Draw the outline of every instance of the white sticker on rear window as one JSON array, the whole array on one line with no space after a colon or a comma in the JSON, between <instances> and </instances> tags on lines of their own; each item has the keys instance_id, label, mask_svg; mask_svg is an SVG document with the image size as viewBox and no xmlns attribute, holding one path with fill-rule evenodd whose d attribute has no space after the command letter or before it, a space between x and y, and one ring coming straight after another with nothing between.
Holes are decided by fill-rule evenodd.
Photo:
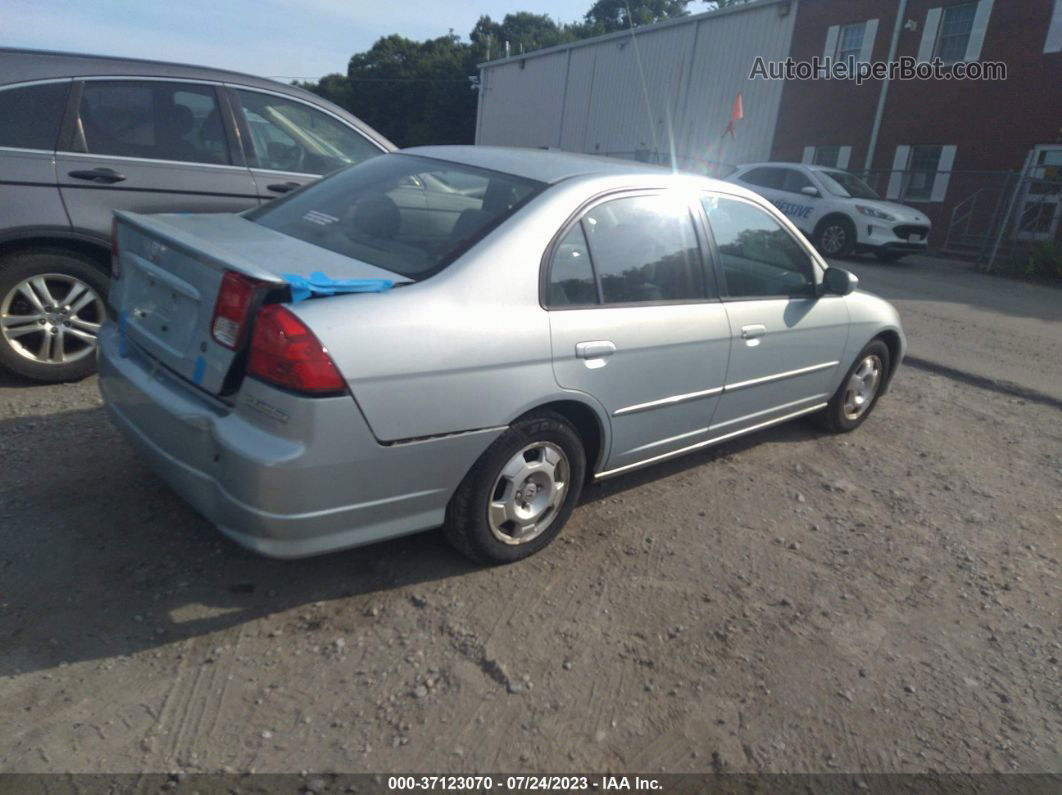
<instances>
[{"instance_id":1,"label":"white sticker on rear window","mask_svg":"<svg viewBox=\"0 0 1062 795\"><path fill-rule=\"evenodd\" d=\"M316 210L311 210L302 216L303 220L322 226L326 226L333 223L338 222L339 218Z\"/></svg>"}]
</instances>

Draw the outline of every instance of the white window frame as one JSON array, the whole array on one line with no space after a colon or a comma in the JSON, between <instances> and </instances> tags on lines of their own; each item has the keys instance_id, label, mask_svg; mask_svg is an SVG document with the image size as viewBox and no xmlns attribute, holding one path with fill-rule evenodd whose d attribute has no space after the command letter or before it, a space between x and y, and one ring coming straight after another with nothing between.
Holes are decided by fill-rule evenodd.
<instances>
[{"instance_id":1,"label":"white window frame","mask_svg":"<svg viewBox=\"0 0 1062 795\"><path fill-rule=\"evenodd\" d=\"M907 185L906 178L910 170L914 147L916 145L899 145L896 150L886 190L886 198L913 203L941 203L946 198L957 149L955 145L921 144L917 146L940 146L941 150L928 198L907 197Z\"/></svg>"},{"instance_id":2,"label":"white window frame","mask_svg":"<svg viewBox=\"0 0 1062 795\"><path fill-rule=\"evenodd\" d=\"M968 5L969 3L960 2L928 9L923 27L917 58L918 62L929 62L935 58L939 45L941 23L945 9L957 5ZM958 60L968 62L980 60L985 37L993 8L994 0L977 0L975 13L963 58Z\"/></svg>"},{"instance_id":3,"label":"white window frame","mask_svg":"<svg viewBox=\"0 0 1062 795\"><path fill-rule=\"evenodd\" d=\"M851 157L852 146L848 145L823 145L821 146L808 146L804 147L802 155L801 163L807 165L814 165L816 156L818 149L825 148L825 146L837 146L838 152L837 158L835 163L827 166L843 170L847 170Z\"/></svg>"},{"instance_id":4,"label":"white window frame","mask_svg":"<svg viewBox=\"0 0 1062 795\"><path fill-rule=\"evenodd\" d=\"M862 25L863 29L863 37L860 50L856 57L857 62L869 62L872 56L879 20L875 18L859 22L855 22L844 25L833 25L828 28L823 55L823 60L831 62L842 59L839 49L842 43L844 29Z\"/></svg>"},{"instance_id":5,"label":"white window frame","mask_svg":"<svg viewBox=\"0 0 1062 795\"><path fill-rule=\"evenodd\" d=\"M1044 54L1058 53L1062 52L1062 0L1055 0L1052 15L1050 20L1043 50Z\"/></svg>"}]
</instances>

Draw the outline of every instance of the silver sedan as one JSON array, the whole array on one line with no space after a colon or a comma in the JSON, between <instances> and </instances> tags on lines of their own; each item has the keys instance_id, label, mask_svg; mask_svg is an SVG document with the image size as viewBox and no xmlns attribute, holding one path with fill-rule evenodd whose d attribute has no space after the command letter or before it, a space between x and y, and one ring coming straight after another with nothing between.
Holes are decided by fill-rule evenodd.
<instances>
[{"instance_id":1,"label":"silver sedan","mask_svg":"<svg viewBox=\"0 0 1062 795\"><path fill-rule=\"evenodd\" d=\"M905 340L896 311L881 299L856 290L855 276L825 264L791 223L767 202L739 186L615 160L541 151L477 147L428 147L375 157L242 215L118 215L111 301L117 317L100 334L100 388L112 419L162 477L195 508L234 540L269 556L304 556L439 527L460 551L480 562L507 562L529 556L558 536L587 481L604 479L806 415L832 431L849 432L864 422L905 354Z\"/></svg>"}]
</instances>

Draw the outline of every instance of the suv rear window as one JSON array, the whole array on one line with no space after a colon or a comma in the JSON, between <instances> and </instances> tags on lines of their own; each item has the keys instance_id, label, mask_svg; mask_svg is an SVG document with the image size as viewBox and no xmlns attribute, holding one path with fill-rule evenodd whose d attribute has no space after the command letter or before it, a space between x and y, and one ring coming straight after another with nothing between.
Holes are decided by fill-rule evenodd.
<instances>
[{"instance_id":1,"label":"suv rear window","mask_svg":"<svg viewBox=\"0 0 1062 795\"><path fill-rule=\"evenodd\" d=\"M545 184L511 175L411 155L389 154L371 158L246 214L246 218L279 232L419 281L440 271L544 188Z\"/></svg>"},{"instance_id":2,"label":"suv rear window","mask_svg":"<svg viewBox=\"0 0 1062 795\"><path fill-rule=\"evenodd\" d=\"M70 85L66 82L42 84L0 90L0 146L54 151Z\"/></svg>"}]
</instances>

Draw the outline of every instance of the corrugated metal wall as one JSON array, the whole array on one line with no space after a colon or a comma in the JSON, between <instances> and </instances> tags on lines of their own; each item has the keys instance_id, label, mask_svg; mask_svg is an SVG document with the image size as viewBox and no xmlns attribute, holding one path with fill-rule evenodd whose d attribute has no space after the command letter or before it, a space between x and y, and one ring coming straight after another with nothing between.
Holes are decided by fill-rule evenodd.
<instances>
[{"instance_id":1,"label":"corrugated metal wall","mask_svg":"<svg viewBox=\"0 0 1062 795\"><path fill-rule=\"evenodd\" d=\"M537 147L550 146L572 151L667 160L669 149L668 115L680 167L698 170L709 160L736 163L768 158L784 83L748 78L757 54L770 61L788 57L797 4L778 0L763 1L638 30L633 40L629 33L616 34L483 65L476 143L480 144ZM737 92L742 92L745 117L736 127L736 139L722 139Z\"/></svg>"}]
</instances>

